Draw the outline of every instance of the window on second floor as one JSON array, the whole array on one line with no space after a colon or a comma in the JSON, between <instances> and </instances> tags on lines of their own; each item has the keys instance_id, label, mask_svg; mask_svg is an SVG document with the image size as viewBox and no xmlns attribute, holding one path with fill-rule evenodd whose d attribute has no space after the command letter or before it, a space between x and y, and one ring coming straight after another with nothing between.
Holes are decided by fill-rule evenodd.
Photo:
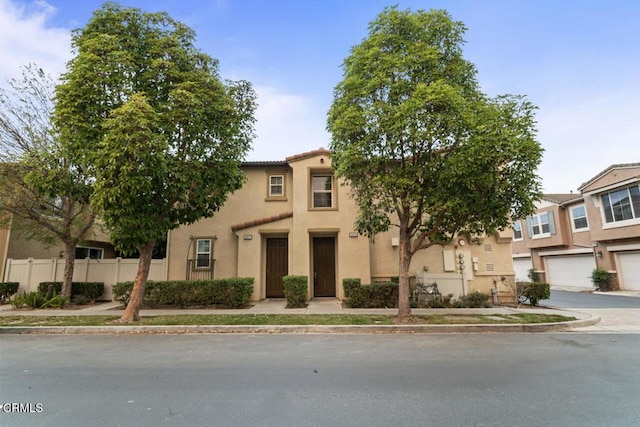
<instances>
[{"instance_id":1,"label":"window on second floor","mask_svg":"<svg viewBox=\"0 0 640 427\"><path fill-rule=\"evenodd\" d=\"M571 208L570 213L571 215L572 227L574 231L585 231L589 229L588 224L585 205L580 205Z\"/></svg>"},{"instance_id":2,"label":"window on second floor","mask_svg":"<svg viewBox=\"0 0 640 427\"><path fill-rule=\"evenodd\" d=\"M333 194L333 175L312 175L311 179L312 181L312 201L311 199L312 208L330 208L334 207Z\"/></svg>"},{"instance_id":3,"label":"window on second floor","mask_svg":"<svg viewBox=\"0 0 640 427\"><path fill-rule=\"evenodd\" d=\"M518 241L523 239L522 229L522 225L520 220L518 220L513 223L513 239L514 241Z\"/></svg>"},{"instance_id":4,"label":"window on second floor","mask_svg":"<svg viewBox=\"0 0 640 427\"><path fill-rule=\"evenodd\" d=\"M601 196L604 214L606 223L613 223L636 219L640 219L640 187L636 185L630 187L608 193Z\"/></svg>"},{"instance_id":5,"label":"window on second floor","mask_svg":"<svg viewBox=\"0 0 640 427\"><path fill-rule=\"evenodd\" d=\"M532 217L532 222L533 234L534 236L546 234L549 234L549 224L548 213L542 213Z\"/></svg>"},{"instance_id":6,"label":"window on second floor","mask_svg":"<svg viewBox=\"0 0 640 427\"><path fill-rule=\"evenodd\" d=\"M549 237L556 233L553 211L549 211L536 214L526 219L528 237L534 239Z\"/></svg>"},{"instance_id":7,"label":"window on second floor","mask_svg":"<svg viewBox=\"0 0 640 427\"><path fill-rule=\"evenodd\" d=\"M269 197L280 196L284 196L284 175L269 175Z\"/></svg>"}]
</instances>

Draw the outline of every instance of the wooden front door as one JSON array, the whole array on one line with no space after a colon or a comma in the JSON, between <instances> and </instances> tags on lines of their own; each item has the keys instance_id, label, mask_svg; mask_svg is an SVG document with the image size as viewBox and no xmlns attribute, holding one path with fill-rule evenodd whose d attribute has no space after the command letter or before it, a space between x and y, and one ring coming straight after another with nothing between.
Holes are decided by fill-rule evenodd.
<instances>
[{"instance_id":1,"label":"wooden front door","mask_svg":"<svg viewBox=\"0 0 640 427\"><path fill-rule=\"evenodd\" d=\"M314 280L314 297L336 297L335 269L335 237L313 237L313 258Z\"/></svg>"},{"instance_id":2,"label":"wooden front door","mask_svg":"<svg viewBox=\"0 0 640 427\"><path fill-rule=\"evenodd\" d=\"M284 298L283 282L282 277L288 274L288 238L267 238L266 242L267 246L266 259L266 298Z\"/></svg>"}]
</instances>

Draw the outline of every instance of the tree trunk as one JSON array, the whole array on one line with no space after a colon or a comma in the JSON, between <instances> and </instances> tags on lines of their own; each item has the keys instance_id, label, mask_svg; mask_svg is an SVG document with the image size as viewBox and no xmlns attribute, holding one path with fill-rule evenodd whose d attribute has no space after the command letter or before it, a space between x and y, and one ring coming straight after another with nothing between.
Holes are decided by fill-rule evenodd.
<instances>
[{"instance_id":1,"label":"tree trunk","mask_svg":"<svg viewBox=\"0 0 640 427\"><path fill-rule=\"evenodd\" d=\"M412 255L410 249L411 241L406 231L400 228L399 255L399 308L397 317L399 321L406 321L411 317L410 296L409 273L409 269Z\"/></svg>"},{"instance_id":2,"label":"tree trunk","mask_svg":"<svg viewBox=\"0 0 640 427\"><path fill-rule=\"evenodd\" d=\"M138 248L140 255L138 268L129 302L122 317L117 321L120 323L128 323L139 320L139 312L142 305L145 292L145 287L149 272L153 248L156 241L151 241L142 247Z\"/></svg>"},{"instance_id":3,"label":"tree trunk","mask_svg":"<svg viewBox=\"0 0 640 427\"><path fill-rule=\"evenodd\" d=\"M64 256L65 260L64 274L62 284L61 295L70 299L71 295L71 291L73 276L75 259L75 252L76 246L74 242L70 240L64 241L65 247L65 252Z\"/></svg>"}]
</instances>

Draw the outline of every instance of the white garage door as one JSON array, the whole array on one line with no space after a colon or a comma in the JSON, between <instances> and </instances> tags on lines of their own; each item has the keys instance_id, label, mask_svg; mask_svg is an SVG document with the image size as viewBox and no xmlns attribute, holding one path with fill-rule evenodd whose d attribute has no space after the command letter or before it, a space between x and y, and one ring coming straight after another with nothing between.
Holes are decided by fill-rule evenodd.
<instances>
[{"instance_id":1,"label":"white garage door","mask_svg":"<svg viewBox=\"0 0 640 427\"><path fill-rule=\"evenodd\" d=\"M590 277L595 266L593 255L573 255L571 256L551 256L545 257L547 269L547 278L550 284L556 286L561 286L585 288L592 288L593 286Z\"/></svg>"},{"instance_id":2,"label":"white garage door","mask_svg":"<svg viewBox=\"0 0 640 427\"><path fill-rule=\"evenodd\" d=\"M640 291L640 251L635 253L619 253L619 264L621 273L620 282L621 288L627 290L636 290Z\"/></svg>"},{"instance_id":3,"label":"white garage door","mask_svg":"<svg viewBox=\"0 0 640 427\"><path fill-rule=\"evenodd\" d=\"M532 263L531 258L514 258L513 261L515 276L517 281L529 281L528 275L529 271L532 267Z\"/></svg>"}]
</instances>

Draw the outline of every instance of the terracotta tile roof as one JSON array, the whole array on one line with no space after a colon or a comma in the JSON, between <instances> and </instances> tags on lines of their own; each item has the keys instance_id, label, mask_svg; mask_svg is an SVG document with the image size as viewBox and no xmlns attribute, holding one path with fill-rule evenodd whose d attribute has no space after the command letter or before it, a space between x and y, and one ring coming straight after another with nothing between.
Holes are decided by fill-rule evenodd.
<instances>
[{"instance_id":1,"label":"terracotta tile roof","mask_svg":"<svg viewBox=\"0 0 640 427\"><path fill-rule=\"evenodd\" d=\"M251 227L268 223L272 222L291 217L293 216L293 212L286 212L273 216L265 217L245 222L231 226L231 230L235 231Z\"/></svg>"},{"instance_id":2,"label":"terracotta tile roof","mask_svg":"<svg viewBox=\"0 0 640 427\"><path fill-rule=\"evenodd\" d=\"M287 162L285 161L248 161L242 163L243 168L244 167L259 167L280 166L288 166Z\"/></svg>"},{"instance_id":3,"label":"terracotta tile roof","mask_svg":"<svg viewBox=\"0 0 640 427\"><path fill-rule=\"evenodd\" d=\"M559 194L544 194L544 199L554 203L561 204L569 201L581 199L583 195L572 193L565 193Z\"/></svg>"},{"instance_id":4,"label":"terracotta tile roof","mask_svg":"<svg viewBox=\"0 0 640 427\"><path fill-rule=\"evenodd\" d=\"M320 155L327 155L327 156L331 154L331 151L324 148L325 147L320 147L319 149L287 157L286 160L287 162L291 162L300 160Z\"/></svg>"},{"instance_id":5,"label":"terracotta tile roof","mask_svg":"<svg viewBox=\"0 0 640 427\"><path fill-rule=\"evenodd\" d=\"M640 167L640 163L626 163L624 164L614 164L602 171L592 178L580 185L578 188L579 191L586 187L612 170L617 169L627 168Z\"/></svg>"}]
</instances>

